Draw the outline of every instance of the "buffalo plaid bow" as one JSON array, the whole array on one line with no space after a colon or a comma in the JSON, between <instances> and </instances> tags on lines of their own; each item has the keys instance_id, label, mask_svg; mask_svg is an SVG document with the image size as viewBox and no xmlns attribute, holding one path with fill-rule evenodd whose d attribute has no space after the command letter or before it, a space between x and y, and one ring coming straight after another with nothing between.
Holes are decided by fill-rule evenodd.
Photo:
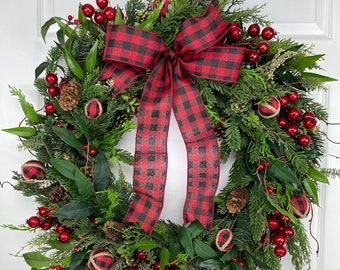
<instances>
[{"instance_id":1,"label":"buffalo plaid bow","mask_svg":"<svg viewBox=\"0 0 340 270\"><path fill-rule=\"evenodd\" d=\"M135 196L126 215L125 220L129 222L140 222L145 232L151 233L158 219L162 209L167 170L167 139L171 109L173 110L187 149L188 170L187 195L184 207L184 224L197 219L209 230L213 219L214 203L214 197L217 189L219 177L219 149L216 137L203 101L190 76L228 82L236 82L239 74L239 68L245 52L243 48L228 46L219 44L226 34L231 25L219 17L219 7L210 3L204 15L184 20L171 48L167 48L162 37L154 33L125 25L108 25L104 58L107 63L103 69L99 79L114 78L115 90L116 95L123 91L138 77L144 75L146 70L151 70L141 98L137 127L134 163L134 172L133 187Z\"/></svg>"}]
</instances>

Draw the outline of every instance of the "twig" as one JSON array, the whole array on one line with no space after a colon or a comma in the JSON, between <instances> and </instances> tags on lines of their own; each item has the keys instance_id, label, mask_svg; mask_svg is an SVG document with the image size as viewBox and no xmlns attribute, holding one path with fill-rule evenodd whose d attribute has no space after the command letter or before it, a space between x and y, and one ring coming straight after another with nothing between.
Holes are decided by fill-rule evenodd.
<instances>
[{"instance_id":1,"label":"twig","mask_svg":"<svg viewBox=\"0 0 340 270\"><path fill-rule=\"evenodd\" d=\"M3 188L4 188L5 183L6 184L7 184L11 185L14 189L14 185L11 183L7 181L1 182L0 180L0 187Z\"/></svg>"}]
</instances>

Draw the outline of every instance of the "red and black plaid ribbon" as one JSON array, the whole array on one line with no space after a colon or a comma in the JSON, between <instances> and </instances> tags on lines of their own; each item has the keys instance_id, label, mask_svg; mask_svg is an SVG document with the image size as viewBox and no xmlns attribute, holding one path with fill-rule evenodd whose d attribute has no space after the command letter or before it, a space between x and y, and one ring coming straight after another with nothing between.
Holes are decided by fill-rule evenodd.
<instances>
[{"instance_id":1,"label":"red and black plaid ribbon","mask_svg":"<svg viewBox=\"0 0 340 270\"><path fill-rule=\"evenodd\" d=\"M115 94L119 94L138 77L145 74L145 70L152 70L141 97L137 127L133 186L135 197L125 217L127 222L140 222L145 232L151 233L158 219L162 209L167 171L167 139L171 110L173 110L187 149L188 170L187 195L184 207L184 223L190 222L197 219L209 230L213 219L214 198L218 184L219 176L219 149L216 137L203 101L198 90L192 81L191 76L227 82L236 82L239 74L239 68L245 52L243 48L228 46L220 44L229 29L230 24L222 19L219 14L219 7L210 3L204 15L188 19L184 21L173 43L171 48L166 48L165 42L162 37L154 33L125 25L110 25L107 30L106 45L103 60L107 62L100 76L100 79L114 78Z\"/></svg>"}]
</instances>

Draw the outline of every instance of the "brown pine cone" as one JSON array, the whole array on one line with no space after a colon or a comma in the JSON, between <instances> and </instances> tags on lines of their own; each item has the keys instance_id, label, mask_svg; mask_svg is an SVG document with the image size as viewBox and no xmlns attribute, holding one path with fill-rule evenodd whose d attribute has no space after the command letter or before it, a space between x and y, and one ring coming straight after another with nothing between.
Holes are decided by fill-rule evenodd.
<instances>
[{"instance_id":1,"label":"brown pine cone","mask_svg":"<svg viewBox=\"0 0 340 270\"><path fill-rule=\"evenodd\" d=\"M122 230L126 228L124 224L119 222L113 221L109 221L104 224L103 230L107 238L108 238L116 242L123 241Z\"/></svg>"},{"instance_id":2,"label":"brown pine cone","mask_svg":"<svg viewBox=\"0 0 340 270\"><path fill-rule=\"evenodd\" d=\"M77 82L73 81L69 81L63 88L60 94L59 100L59 104L61 108L65 111L67 111L74 110L78 104L80 98L81 90L81 84Z\"/></svg>"},{"instance_id":3,"label":"brown pine cone","mask_svg":"<svg viewBox=\"0 0 340 270\"><path fill-rule=\"evenodd\" d=\"M226 206L229 212L231 213L235 213L239 212L245 207L249 200L249 193L247 189L242 187L238 187L231 191L228 196Z\"/></svg>"},{"instance_id":4,"label":"brown pine cone","mask_svg":"<svg viewBox=\"0 0 340 270\"><path fill-rule=\"evenodd\" d=\"M50 191L49 196L49 202L52 203L57 203L61 202L69 197L69 194L65 188L59 185L57 186L56 186Z\"/></svg>"}]
</instances>

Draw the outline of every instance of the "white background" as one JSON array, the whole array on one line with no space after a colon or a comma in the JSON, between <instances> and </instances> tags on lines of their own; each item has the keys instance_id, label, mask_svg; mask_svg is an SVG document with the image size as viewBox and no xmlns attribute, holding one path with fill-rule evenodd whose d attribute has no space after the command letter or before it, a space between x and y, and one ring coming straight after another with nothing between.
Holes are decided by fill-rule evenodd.
<instances>
[{"instance_id":1,"label":"white background","mask_svg":"<svg viewBox=\"0 0 340 270\"><path fill-rule=\"evenodd\" d=\"M28 100L38 107L42 105L33 86L34 74L35 67L45 59L49 45L44 44L39 33L41 25L52 16L64 17L77 14L78 0L18 0L8 1L1 6L2 13L0 19L0 129L16 126L24 118L16 98L9 95L8 85L13 85L23 90ZM268 1L248 0L245 5L250 6L267 2L267 6L264 11L274 23L275 28L279 33L281 37L291 37L297 40L315 44L315 53L326 53L325 60L322 64L325 74L340 79L340 33L339 29L340 21L340 1L334 0L272 0ZM314 249L312 270L340 270L338 259L340 236L340 216L337 211L340 203L340 179L331 179L331 184L321 189L320 194L321 207L314 207L313 233L319 240L321 247L317 257L315 242L311 242ZM172 122L169 139L169 178L167 182L166 200L162 216L180 222L186 184L185 150L176 125ZM22 224L29 216L34 215L38 206L29 198L25 198L18 192L14 191L10 185L6 184L0 190L0 224ZM22 259L11 255L19 251L30 237L28 233L0 229L0 265L2 269L10 270L29 269ZM11 181L12 170L19 170L22 163L31 158L27 153L17 151L18 138L0 131L0 165L0 182ZM330 91L315 96L329 109L329 122L340 122L340 112L338 105L340 98L340 82L328 84ZM340 145L328 143L326 151L330 155L325 158L324 165L333 168L340 168L338 160L331 155L340 156ZM332 140L340 141L340 126L328 126L328 135ZM228 164L222 171L221 185L227 181ZM132 133L125 138L125 146L131 148ZM284 269L289 270L293 269L286 257L284 264ZM124 6L124 0L120 0L111 4ZM48 36L47 42L52 43L53 33Z\"/></svg>"}]
</instances>

